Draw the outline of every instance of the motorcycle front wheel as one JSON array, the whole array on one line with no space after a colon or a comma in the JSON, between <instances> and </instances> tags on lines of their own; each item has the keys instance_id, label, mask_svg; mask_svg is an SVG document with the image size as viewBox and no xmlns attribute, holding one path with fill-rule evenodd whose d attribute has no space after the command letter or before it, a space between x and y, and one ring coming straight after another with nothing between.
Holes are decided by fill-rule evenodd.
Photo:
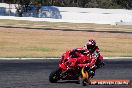
<instances>
[{"instance_id":1,"label":"motorcycle front wheel","mask_svg":"<svg viewBox=\"0 0 132 88\"><path fill-rule=\"evenodd\" d=\"M52 83L56 83L59 79L60 81L60 77L61 71L59 68L57 69L56 70L51 72L49 76L49 81Z\"/></svg>"}]
</instances>

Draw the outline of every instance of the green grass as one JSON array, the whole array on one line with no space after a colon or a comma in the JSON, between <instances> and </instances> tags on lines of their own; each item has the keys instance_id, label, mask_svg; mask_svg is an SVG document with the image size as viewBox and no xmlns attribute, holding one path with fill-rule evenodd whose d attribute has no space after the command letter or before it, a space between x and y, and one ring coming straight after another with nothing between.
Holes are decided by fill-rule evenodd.
<instances>
[{"instance_id":1,"label":"green grass","mask_svg":"<svg viewBox=\"0 0 132 88\"><path fill-rule=\"evenodd\" d=\"M99 47L103 56L109 56L107 57L116 56L132 56L132 46L131 48L132 40L132 33L131 35L132 30L132 26L128 26L110 25L88 24L82 24L66 23L62 23L42 22L23 21L5 20L0 20L0 57L49 57L60 57L67 49L71 49L84 46L87 40L92 38L96 40ZM39 29L41 30L36 30Z\"/></svg>"}]
</instances>

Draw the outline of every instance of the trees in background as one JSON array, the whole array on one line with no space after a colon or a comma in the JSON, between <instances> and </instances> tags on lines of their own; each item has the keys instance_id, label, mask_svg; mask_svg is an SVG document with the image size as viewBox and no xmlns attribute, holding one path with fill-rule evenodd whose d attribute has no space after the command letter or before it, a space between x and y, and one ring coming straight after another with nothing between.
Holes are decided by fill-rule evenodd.
<instances>
[{"instance_id":1,"label":"trees in background","mask_svg":"<svg viewBox=\"0 0 132 88\"><path fill-rule=\"evenodd\" d=\"M130 0L113 0L115 4L116 2L119 6L120 4L120 7L128 9L131 9L132 7L132 1Z\"/></svg>"},{"instance_id":2,"label":"trees in background","mask_svg":"<svg viewBox=\"0 0 132 88\"><path fill-rule=\"evenodd\" d=\"M49 5L47 6L52 5L58 6L73 7L80 7L85 8L83 7L88 8L120 8L131 9L132 7L132 1L130 0L0 0L0 2L12 3L16 4L25 5L26 8L27 6L32 4L33 5L38 6L42 6L42 5L44 6L47 5L45 6Z\"/></svg>"},{"instance_id":3,"label":"trees in background","mask_svg":"<svg viewBox=\"0 0 132 88\"><path fill-rule=\"evenodd\" d=\"M65 6L69 6L73 7L71 6L75 7L74 6L78 7L82 7L85 8L83 7L88 8L108 8L106 9L110 8L114 8L114 9L118 8L131 9L132 7L132 1L130 0L58 0L60 3L60 1L63 2L64 7Z\"/></svg>"},{"instance_id":4,"label":"trees in background","mask_svg":"<svg viewBox=\"0 0 132 88\"><path fill-rule=\"evenodd\" d=\"M38 11L39 12L40 7L43 6L53 6L68 7L74 7L89 8L98 8L113 9L132 9L132 1L130 0L0 0L0 2L7 3L9 4L9 10L10 8L11 10L10 6L11 6L10 4L15 4L16 10L18 16L21 17L24 15L22 14L29 11L34 8L31 7L35 7L36 15ZM10 9L9 11L9 15L11 14Z\"/></svg>"},{"instance_id":5,"label":"trees in background","mask_svg":"<svg viewBox=\"0 0 132 88\"><path fill-rule=\"evenodd\" d=\"M62 0L66 3L65 6L75 6L79 7L92 8L115 8L113 9L120 8L131 9L132 7L132 1L130 0Z\"/></svg>"}]
</instances>

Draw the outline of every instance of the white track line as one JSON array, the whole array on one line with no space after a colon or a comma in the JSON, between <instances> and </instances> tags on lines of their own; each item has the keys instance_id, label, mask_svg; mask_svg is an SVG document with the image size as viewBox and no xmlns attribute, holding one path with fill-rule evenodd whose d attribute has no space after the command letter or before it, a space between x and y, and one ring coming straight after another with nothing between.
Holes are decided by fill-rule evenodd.
<instances>
[{"instance_id":1,"label":"white track line","mask_svg":"<svg viewBox=\"0 0 132 88\"><path fill-rule=\"evenodd\" d=\"M51 59L61 59L59 57L57 58L0 58L0 60L38 60ZM132 57L104 57L104 59L132 59Z\"/></svg>"}]
</instances>

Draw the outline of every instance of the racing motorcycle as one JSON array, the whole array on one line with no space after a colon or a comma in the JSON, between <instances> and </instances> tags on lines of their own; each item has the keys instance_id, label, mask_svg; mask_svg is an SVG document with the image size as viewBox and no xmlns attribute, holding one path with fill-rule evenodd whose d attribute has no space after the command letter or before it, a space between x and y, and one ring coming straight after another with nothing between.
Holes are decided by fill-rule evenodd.
<instances>
[{"instance_id":1,"label":"racing motorcycle","mask_svg":"<svg viewBox=\"0 0 132 88\"><path fill-rule=\"evenodd\" d=\"M90 80L93 76L95 74L92 74L92 70L93 72L97 67L98 66L87 67L83 67L83 68L78 66L79 62L80 64L80 59L76 57L74 56L76 55L72 55L72 58L70 54L72 53L71 52L69 49L68 51L65 51L67 52L63 54L59 62L59 65L57 69L51 72L49 76L49 80L51 83L55 83L60 80L77 80L77 83L82 84L84 86L86 86L86 84L90 84ZM83 56L85 57L81 57L85 59L88 57ZM99 63L100 64L103 62Z\"/></svg>"}]
</instances>

